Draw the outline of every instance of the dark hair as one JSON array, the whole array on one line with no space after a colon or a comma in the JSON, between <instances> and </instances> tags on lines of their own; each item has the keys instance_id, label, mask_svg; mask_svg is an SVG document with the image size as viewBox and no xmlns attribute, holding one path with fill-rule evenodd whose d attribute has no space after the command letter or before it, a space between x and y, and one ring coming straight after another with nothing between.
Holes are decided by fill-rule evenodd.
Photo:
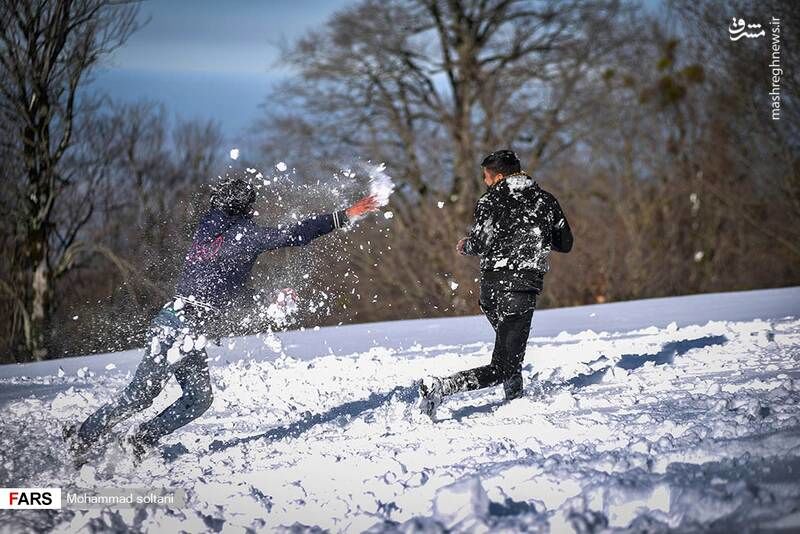
<instances>
[{"instance_id":1,"label":"dark hair","mask_svg":"<svg viewBox=\"0 0 800 534\"><path fill-rule=\"evenodd\" d=\"M496 174L502 174L506 176L521 172L521 163L515 152L511 150L504 149L493 152L484 158L480 166Z\"/></svg>"},{"instance_id":2,"label":"dark hair","mask_svg":"<svg viewBox=\"0 0 800 534\"><path fill-rule=\"evenodd\" d=\"M231 177L227 176L212 186L211 205L232 215L243 215L247 214L251 205L256 201L256 193L254 188L250 182L237 177Z\"/></svg>"}]
</instances>

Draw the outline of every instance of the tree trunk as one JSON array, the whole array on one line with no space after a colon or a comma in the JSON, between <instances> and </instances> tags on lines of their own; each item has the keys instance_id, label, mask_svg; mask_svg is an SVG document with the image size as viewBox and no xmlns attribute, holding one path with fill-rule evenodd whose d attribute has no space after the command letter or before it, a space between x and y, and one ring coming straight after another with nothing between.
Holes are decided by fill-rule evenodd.
<instances>
[{"instance_id":1,"label":"tree trunk","mask_svg":"<svg viewBox=\"0 0 800 534\"><path fill-rule=\"evenodd\" d=\"M32 278L30 298L30 324L29 329L26 333L26 349L35 361L40 361L46 359L48 355L47 339L48 323L52 301L52 272L48 265L46 257L41 257L38 261ZM43 247L39 243L34 245L34 251L39 250Z\"/></svg>"}]
</instances>

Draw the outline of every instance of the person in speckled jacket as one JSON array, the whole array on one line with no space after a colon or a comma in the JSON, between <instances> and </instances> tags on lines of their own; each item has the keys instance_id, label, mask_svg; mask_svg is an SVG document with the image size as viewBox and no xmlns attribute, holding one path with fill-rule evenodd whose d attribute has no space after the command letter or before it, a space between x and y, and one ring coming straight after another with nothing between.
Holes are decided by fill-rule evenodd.
<instances>
[{"instance_id":1,"label":"person in speckled jacket","mask_svg":"<svg viewBox=\"0 0 800 534\"><path fill-rule=\"evenodd\" d=\"M456 249L460 254L480 256L480 306L497 334L490 364L456 373L444 378L433 377L420 381L421 410L433 418L444 397L460 392L503 384L507 401L524 394L521 369L537 297L542 290L544 277L549 268L549 254L551 250L566 253L572 249L573 237L569 224L556 198L542 188L528 175L522 172L520 160L512 150L499 150L487 156L482 162L483 179L489 190L478 200L471 232L459 241Z\"/></svg>"},{"instance_id":2,"label":"person in speckled jacket","mask_svg":"<svg viewBox=\"0 0 800 534\"><path fill-rule=\"evenodd\" d=\"M173 374L182 388L182 396L152 419L142 424L126 441L138 459L163 437L199 417L210 407L213 398L205 347L210 324L244 290L258 256L265 252L285 247L308 245L313 240L345 225L351 220L378 209L376 199L371 196L363 198L347 209L327 214L316 215L295 224L273 227L260 226L253 219L253 205L256 199L255 187L247 180L228 176L212 188L211 207L199 222L175 289L175 297L164 306L152 321L148 337L150 342L131 382L116 399L99 408L80 425L66 426L64 436L79 465L92 446L106 436L112 426L149 407Z\"/></svg>"}]
</instances>

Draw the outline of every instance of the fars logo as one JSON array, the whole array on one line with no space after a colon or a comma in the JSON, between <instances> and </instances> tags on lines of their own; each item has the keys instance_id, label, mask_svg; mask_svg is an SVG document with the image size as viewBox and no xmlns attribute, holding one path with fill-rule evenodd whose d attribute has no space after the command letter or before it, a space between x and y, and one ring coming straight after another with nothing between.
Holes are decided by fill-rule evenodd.
<instances>
[{"instance_id":1,"label":"fars logo","mask_svg":"<svg viewBox=\"0 0 800 534\"><path fill-rule=\"evenodd\" d=\"M61 509L61 488L0 488L0 509Z\"/></svg>"}]
</instances>

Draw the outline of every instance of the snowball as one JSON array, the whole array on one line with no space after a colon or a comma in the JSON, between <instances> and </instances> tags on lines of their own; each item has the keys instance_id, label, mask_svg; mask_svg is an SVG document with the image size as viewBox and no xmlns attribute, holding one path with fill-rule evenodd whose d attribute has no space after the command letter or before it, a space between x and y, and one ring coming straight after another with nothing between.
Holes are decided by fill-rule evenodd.
<instances>
[{"instance_id":1,"label":"snowball","mask_svg":"<svg viewBox=\"0 0 800 534\"><path fill-rule=\"evenodd\" d=\"M370 183L370 195L375 197L379 206L385 206L389 202L389 197L395 189L395 185L392 179L385 171L385 165L383 163L372 168L369 173Z\"/></svg>"},{"instance_id":2,"label":"snowball","mask_svg":"<svg viewBox=\"0 0 800 534\"><path fill-rule=\"evenodd\" d=\"M282 161L276 164L276 169L281 172L285 172L288 168L286 163Z\"/></svg>"},{"instance_id":3,"label":"snowball","mask_svg":"<svg viewBox=\"0 0 800 534\"><path fill-rule=\"evenodd\" d=\"M277 293L274 298L274 302L269 305L266 310L266 316L273 321L280 327L290 324L293 320L293 316L298 312L299 308L296 294L294 290L290 288L285 288Z\"/></svg>"},{"instance_id":4,"label":"snowball","mask_svg":"<svg viewBox=\"0 0 800 534\"><path fill-rule=\"evenodd\" d=\"M234 160L237 160L239 157L240 152L238 148L234 148L230 150L230 158Z\"/></svg>"},{"instance_id":5,"label":"snowball","mask_svg":"<svg viewBox=\"0 0 800 534\"><path fill-rule=\"evenodd\" d=\"M384 218L387 219L392 219L393 217L393 212L389 211L386 211L384 214Z\"/></svg>"},{"instance_id":6,"label":"snowball","mask_svg":"<svg viewBox=\"0 0 800 534\"><path fill-rule=\"evenodd\" d=\"M440 201L436 203L438 204L437 205L439 209L442 209L444 206L444 202Z\"/></svg>"},{"instance_id":7,"label":"snowball","mask_svg":"<svg viewBox=\"0 0 800 534\"><path fill-rule=\"evenodd\" d=\"M459 284L458 283L454 281L450 281L450 286L452 290L456 290L459 286Z\"/></svg>"}]
</instances>

